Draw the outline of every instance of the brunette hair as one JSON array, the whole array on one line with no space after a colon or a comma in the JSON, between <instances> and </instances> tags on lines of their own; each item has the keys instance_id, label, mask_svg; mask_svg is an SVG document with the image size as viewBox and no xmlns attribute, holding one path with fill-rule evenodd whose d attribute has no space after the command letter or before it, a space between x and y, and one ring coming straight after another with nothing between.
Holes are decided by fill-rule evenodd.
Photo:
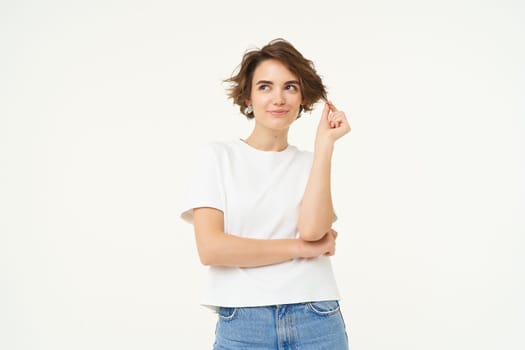
<instances>
[{"instance_id":1,"label":"brunette hair","mask_svg":"<svg viewBox=\"0 0 525 350\"><path fill-rule=\"evenodd\" d=\"M240 106L240 112L250 119L254 118L253 112L246 113L246 100L250 98L251 94L253 74L257 66L262 62L269 59L276 59L282 63L294 74L299 78L300 88L302 99L301 109L298 118L300 117L302 110L307 111L311 111L314 105L318 100L322 99L326 100L326 89L315 69L312 61L307 59L286 40L279 38L271 41L261 49L255 49L245 52L241 63L238 67L238 73L223 81L231 85L228 91L228 97L232 99L234 104Z\"/></svg>"}]
</instances>

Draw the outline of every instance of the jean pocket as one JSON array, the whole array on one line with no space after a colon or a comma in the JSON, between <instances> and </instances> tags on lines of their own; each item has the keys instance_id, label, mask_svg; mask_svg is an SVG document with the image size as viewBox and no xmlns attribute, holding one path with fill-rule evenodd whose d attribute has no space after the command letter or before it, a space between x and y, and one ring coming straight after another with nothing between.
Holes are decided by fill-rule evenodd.
<instances>
[{"instance_id":1,"label":"jean pocket","mask_svg":"<svg viewBox=\"0 0 525 350\"><path fill-rule=\"evenodd\" d=\"M340 307L339 302L336 300L331 300L329 301L319 301L311 302L307 303L308 308L316 314L320 316L327 316L335 314L339 311Z\"/></svg>"},{"instance_id":2,"label":"jean pocket","mask_svg":"<svg viewBox=\"0 0 525 350\"><path fill-rule=\"evenodd\" d=\"M237 312L237 308L233 307L219 307L218 312L217 312L220 319L223 320L228 321L232 320L235 316Z\"/></svg>"}]
</instances>

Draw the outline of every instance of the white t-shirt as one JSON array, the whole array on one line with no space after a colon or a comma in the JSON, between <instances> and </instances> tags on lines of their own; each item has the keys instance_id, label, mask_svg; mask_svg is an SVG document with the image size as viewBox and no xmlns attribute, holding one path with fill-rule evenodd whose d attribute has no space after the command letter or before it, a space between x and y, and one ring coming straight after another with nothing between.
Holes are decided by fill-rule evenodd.
<instances>
[{"instance_id":1,"label":"white t-shirt","mask_svg":"<svg viewBox=\"0 0 525 350\"><path fill-rule=\"evenodd\" d=\"M224 232L241 237L264 239L299 238L297 227L300 201L303 197L313 160L313 152L303 151L292 145L281 151L263 151L252 147L240 139L227 142L211 142L203 147L194 172L189 184L180 217L189 223L193 223L193 208L202 207L211 207L221 210L224 215ZM265 266L247 268L215 266L209 266L209 283L201 305L213 308L218 306L233 307L258 306L340 299L330 260L326 255L311 259L294 259L286 262Z\"/></svg>"}]
</instances>

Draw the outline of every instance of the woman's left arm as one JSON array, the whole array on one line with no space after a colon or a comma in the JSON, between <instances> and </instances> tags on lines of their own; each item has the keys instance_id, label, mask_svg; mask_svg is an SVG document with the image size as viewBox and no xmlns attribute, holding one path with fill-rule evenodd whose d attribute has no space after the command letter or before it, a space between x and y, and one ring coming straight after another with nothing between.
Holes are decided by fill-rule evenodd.
<instances>
[{"instance_id":1,"label":"woman's left arm","mask_svg":"<svg viewBox=\"0 0 525 350\"><path fill-rule=\"evenodd\" d=\"M307 241L315 241L321 239L330 229L335 217L331 194L331 163L335 142L337 139L350 132L351 128L343 111L338 111L332 103L328 102L325 105L318 128L315 143L314 157L309 177L300 207L298 226L298 230L301 238Z\"/></svg>"}]
</instances>

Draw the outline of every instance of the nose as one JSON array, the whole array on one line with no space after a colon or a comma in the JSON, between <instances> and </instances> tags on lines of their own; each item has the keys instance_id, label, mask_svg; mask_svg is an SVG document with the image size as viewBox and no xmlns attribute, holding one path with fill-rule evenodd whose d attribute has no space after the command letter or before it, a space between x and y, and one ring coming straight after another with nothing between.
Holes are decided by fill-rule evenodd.
<instances>
[{"instance_id":1,"label":"nose","mask_svg":"<svg viewBox=\"0 0 525 350\"><path fill-rule=\"evenodd\" d=\"M275 105L281 105L285 104L285 100L284 91L276 89L275 91L275 95L273 99L275 101L273 101Z\"/></svg>"}]
</instances>

